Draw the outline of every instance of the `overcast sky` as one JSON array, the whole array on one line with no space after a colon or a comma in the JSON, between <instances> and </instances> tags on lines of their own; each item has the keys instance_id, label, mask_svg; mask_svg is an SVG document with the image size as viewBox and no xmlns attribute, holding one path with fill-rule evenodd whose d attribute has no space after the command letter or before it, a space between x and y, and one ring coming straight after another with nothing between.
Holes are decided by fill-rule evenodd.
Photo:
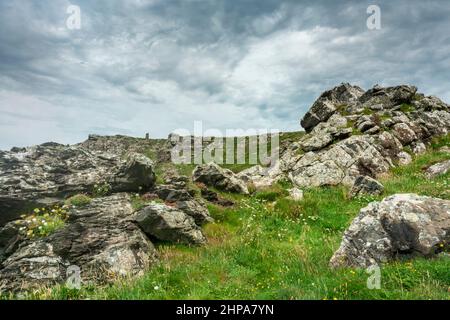
<instances>
[{"instance_id":1,"label":"overcast sky","mask_svg":"<svg viewBox=\"0 0 450 320\"><path fill-rule=\"evenodd\" d=\"M13 0L0 2L0 149L37 144L49 141L72 143L84 141L89 133L144 136L147 131L153 137L164 137L177 128L193 129L194 121L201 120L207 129L265 128L285 131L300 130L299 120L320 93L342 82L349 82L367 89L378 83L383 85L414 84L424 93L436 95L450 102L450 1L363 1L195 0L138 0L118 1ZM71 3L81 8L81 30L71 30L66 27L67 9ZM366 23L369 4L377 4L381 9L381 30L368 30Z\"/></svg>"}]
</instances>

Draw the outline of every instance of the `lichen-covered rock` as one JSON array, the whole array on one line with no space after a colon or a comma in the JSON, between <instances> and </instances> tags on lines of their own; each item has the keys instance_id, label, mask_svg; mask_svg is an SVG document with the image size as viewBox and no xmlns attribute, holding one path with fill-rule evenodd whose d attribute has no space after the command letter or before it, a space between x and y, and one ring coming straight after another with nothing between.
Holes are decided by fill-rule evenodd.
<instances>
[{"instance_id":1,"label":"lichen-covered rock","mask_svg":"<svg viewBox=\"0 0 450 320\"><path fill-rule=\"evenodd\" d=\"M299 201L303 200L304 196L304 194L302 190L297 188L293 188L288 190L289 194L288 198L294 201Z\"/></svg>"},{"instance_id":2,"label":"lichen-covered rock","mask_svg":"<svg viewBox=\"0 0 450 320\"><path fill-rule=\"evenodd\" d=\"M308 132L312 130L316 125L329 119L340 105L352 103L365 93L360 87L352 86L347 83L345 83L330 90L323 93L314 103L310 110L305 115L301 121L302 127Z\"/></svg>"},{"instance_id":3,"label":"lichen-covered rock","mask_svg":"<svg viewBox=\"0 0 450 320\"><path fill-rule=\"evenodd\" d=\"M417 91L417 88L413 86L402 85L400 86L390 87L386 87L376 86L366 92L359 98L359 102L361 103L363 107L370 107L376 105L382 105L383 109L388 109L393 107L405 103L410 103L413 99Z\"/></svg>"},{"instance_id":4,"label":"lichen-covered rock","mask_svg":"<svg viewBox=\"0 0 450 320\"><path fill-rule=\"evenodd\" d=\"M384 186L381 183L374 179L370 177L366 176L360 176L358 177L357 177L351 189L349 194L351 198L353 198L359 196L368 194L371 195L378 195L382 194L384 190Z\"/></svg>"},{"instance_id":5,"label":"lichen-covered rock","mask_svg":"<svg viewBox=\"0 0 450 320\"><path fill-rule=\"evenodd\" d=\"M0 282L7 291L21 291L22 285L27 289L36 288L43 285L61 283L66 280L66 267L73 265L79 267L81 279L85 283L102 283L111 280L118 276L128 276L142 274L150 264L156 260L157 255L153 245L150 241L134 222L132 208L129 195L121 193L107 197L94 199L90 204L70 210L69 217L65 226L46 237L41 239L33 239L22 242L18 248L4 261L0 270Z\"/></svg>"},{"instance_id":6,"label":"lichen-covered rock","mask_svg":"<svg viewBox=\"0 0 450 320\"><path fill-rule=\"evenodd\" d=\"M363 267L386 262L401 258L411 258L416 256L433 257L449 246L450 242L450 201L411 194L398 194L386 198L380 202L374 202L362 209L345 233L340 247L332 257L330 263L331 267Z\"/></svg>"},{"instance_id":7,"label":"lichen-covered rock","mask_svg":"<svg viewBox=\"0 0 450 320\"><path fill-rule=\"evenodd\" d=\"M209 164L197 166L193 173L193 181L203 183L208 186L215 187L218 189L230 192L245 194L249 193L248 189L245 183L240 179L230 170L222 168L218 165L214 163L209 163Z\"/></svg>"},{"instance_id":8,"label":"lichen-covered rock","mask_svg":"<svg viewBox=\"0 0 450 320\"><path fill-rule=\"evenodd\" d=\"M410 144L417 139L417 137L415 133L407 124L403 123L398 123L393 126L393 133L398 140L403 144L401 145L408 145Z\"/></svg>"},{"instance_id":9,"label":"lichen-covered rock","mask_svg":"<svg viewBox=\"0 0 450 320\"><path fill-rule=\"evenodd\" d=\"M152 237L162 241L167 241L175 243L194 244L196 245L205 243L206 239L201 230L196 224L194 218L180 210L166 205L164 204L154 203L149 205L137 212L134 218L139 227L150 237Z\"/></svg>"},{"instance_id":10,"label":"lichen-covered rock","mask_svg":"<svg viewBox=\"0 0 450 320\"><path fill-rule=\"evenodd\" d=\"M0 293L24 292L47 286L53 286L59 283L63 283L66 278L66 269L70 264L62 259L59 255L55 254L52 245L43 241L37 241L26 246L12 255L4 262L4 266L0 272Z\"/></svg>"},{"instance_id":11,"label":"lichen-covered rock","mask_svg":"<svg viewBox=\"0 0 450 320\"><path fill-rule=\"evenodd\" d=\"M124 158L107 154L94 153L79 146L68 146L52 143L21 149L15 149L9 152L0 152L0 226L17 218L22 214L34 208L54 204L69 196L80 193L90 193L96 184L103 183L109 184L113 192L125 191L134 193L140 189L148 189L153 185L155 178L151 160L141 155L132 153Z\"/></svg>"},{"instance_id":12,"label":"lichen-covered rock","mask_svg":"<svg viewBox=\"0 0 450 320\"><path fill-rule=\"evenodd\" d=\"M264 167L260 165L253 166L238 173L236 177L241 180L246 184L251 183L257 189L261 189L269 187L276 183L280 180L285 177L285 176L280 167L280 161L278 161L272 166L268 167Z\"/></svg>"}]
</instances>

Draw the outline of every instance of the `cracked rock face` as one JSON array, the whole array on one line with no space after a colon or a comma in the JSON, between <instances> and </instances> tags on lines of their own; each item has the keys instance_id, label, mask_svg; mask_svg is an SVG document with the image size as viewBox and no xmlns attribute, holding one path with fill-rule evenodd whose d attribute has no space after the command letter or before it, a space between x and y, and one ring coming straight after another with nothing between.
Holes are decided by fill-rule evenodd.
<instances>
[{"instance_id":1,"label":"cracked rock face","mask_svg":"<svg viewBox=\"0 0 450 320\"><path fill-rule=\"evenodd\" d=\"M206 240L200 228L196 225L193 217L178 209L167 206L167 205L155 203L147 206L135 214L134 219L141 229L149 236L162 241L168 241L176 243L193 244L202 244L206 242Z\"/></svg>"},{"instance_id":2,"label":"cracked rock face","mask_svg":"<svg viewBox=\"0 0 450 320\"><path fill-rule=\"evenodd\" d=\"M407 259L417 256L432 257L446 249L450 244L450 201L411 194L398 194L386 198L380 202L374 202L363 208L346 231L339 249L335 253L330 262L331 267L367 267L374 264L378 264L396 259Z\"/></svg>"},{"instance_id":3,"label":"cracked rock face","mask_svg":"<svg viewBox=\"0 0 450 320\"><path fill-rule=\"evenodd\" d=\"M87 206L71 209L68 220L63 228L45 238L34 240L23 239L18 248L3 261L0 271L0 286L6 291L14 291L27 290L46 285L54 285L66 281L66 269L73 264L81 269L81 278L84 283L102 283L110 280L108 277L137 275L142 273L156 258L156 252L152 243L133 221L133 211L130 201L130 195L120 193L108 197L95 199Z\"/></svg>"},{"instance_id":4,"label":"cracked rock face","mask_svg":"<svg viewBox=\"0 0 450 320\"><path fill-rule=\"evenodd\" d=\"M218 165L214 163L209 163L209 164L198 166L195 169L193 173L193 181L203 183L208 186L215 187L221 190L238 193L245 194L249 193L248 189L245 183L240 179L230 170L222 168Z\"/></svg>"},{"instance_id":5,"label":"cracked rock face","mask_svg":"<svg viewBox=\"0 0 450 320\"><path fill-rule=\"evenodd\" d=\"M381 183L374 179L370 177L366 176L360 176L356 178L355 182L350 191L350 196L351 198L367 194L372 195L378 195L382 194L384 190L384 186Z\"/></svg>"},{"instance_id":6,"label":"cracked rock face","mask_svg":"<svg viewBox=\"0 0 450 320\"><path fill-rule=\"evenodd\" d=\"M316 125L329 119L333 114L338 106L342 104L351 103L355 101L364 94L364 91L359 87L345 83L341 85L323 93L317 100L305 115L301 121L301 125L308 132L313 129Z\"/></svg>"},{"instance_id":7,"label":"cracked rock face","mask_svg":"<svg viewBox=\"0 0 450 320\"><path fill-rule=\"evenodd\" d=\"M450 171L450 160L448 160L433 165L428 168L425 173L428 178L433 178L438 176L443 175Z\"/></svg>"},{"instance_id":8,"label":"cracked rock face","mask_svg":"<svg viewBox=\"0 0 450 320\"><path fill-rule=\"evenodd\" d=\"M130 152L124 160L120 157L107 154L94 153L78 146L66 146L53 143L48 143L42 145L0 153L0 226L17 218L22 214L34 208L53 204L59 202L66 197L80 193L91 192L96 184L103 182L109 183L113 192L137 192L140 188L147 189L153 186L155 179L152 161L143 155Z\"/></svg>"}]
</instances>

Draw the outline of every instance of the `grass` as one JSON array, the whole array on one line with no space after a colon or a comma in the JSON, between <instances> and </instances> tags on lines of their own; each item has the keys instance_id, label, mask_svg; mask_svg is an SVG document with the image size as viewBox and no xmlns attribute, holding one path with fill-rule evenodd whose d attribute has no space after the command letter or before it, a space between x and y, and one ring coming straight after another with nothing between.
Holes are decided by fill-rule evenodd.
<instances>
[{"instance_id":1,"label":"grass","mask_svg":"<svg viewBox=\"0 0 450 320\"><path fill-rule=\"evenodd\" d=\"M235 207L225 208L209 205L210 212L217 222L205 226L204 231L208 239L208 244L202 247L193 248L177 245L161 245L157 247L162 260L150 269L143 277L135 279L123 279L112 285L102 288L83 287L79 292L60 287L34 294L31 298L52 299L272 299L450 299L450 258L442 256L432 260L418 259L407 262L394 262L384 265L381 270L381 290L371 290L367 288L368 275L365 270L353 269L330 270L328 263L333 253L339 246L344 231L362 207L375 200L379 200L390 194L412 192L450 200L449 187L449 174L430 180L424 176L423 169L433 163L450 158L448 154L436 150L443 145L449 145L449 136L432 142L433 151L416 157L410 165L394 169L381 180L385 187L384 195L373 197L347 198L348 189L344 187L330 187L304 189L304 201L294 202L285 198L287 183L276 185L269 189L255 193L249 197L221 193L237 203Z\"/></svg>"},{"instance_id":2,"label":"grass","mask_svg":"<svg viewBox=\"0 0 450 320\"><path fill-rule=\"evenodd\" d=\"M92 199L87 195L83 194L78 194L76 195L71 197L66 200L65 203L68 205L70 205L78 207L85 206L91 203Z\"/></svg>"}]
</instances>

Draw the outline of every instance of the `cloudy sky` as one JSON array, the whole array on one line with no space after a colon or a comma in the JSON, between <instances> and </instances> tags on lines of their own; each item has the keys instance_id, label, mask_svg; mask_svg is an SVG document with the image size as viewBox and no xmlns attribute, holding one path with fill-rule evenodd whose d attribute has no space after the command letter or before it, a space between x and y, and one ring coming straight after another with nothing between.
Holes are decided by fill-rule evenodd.
<instances>
[{"instance_id":1,"label":"cloudy sky","mask_svg":"<svg viewBox=\"0 0 450 320\"><path fill-rule=\"evenodd\" d=\"M375 84L390 85L405 83L417 85L423 93L436 95L450 102L450 1L432 1L356 1L202 0L101 0L97 1L81 0L12 0L0 2L0 149L46 142L74 143L85 140L89 133L143 136L148 131L152 137L164 137L177 128L193 129L194 121L202 121L205 128L229 129L246 128L266 128L287 131L300 129L299 120L320 93L342 82L357 84L367 89ZM377 4L381 10L381 30L369 30L366 24L367 6ZM71 30L67 26L67 7L72 4L81 8L81 30Z\"/></svg>"}]
</instances>

